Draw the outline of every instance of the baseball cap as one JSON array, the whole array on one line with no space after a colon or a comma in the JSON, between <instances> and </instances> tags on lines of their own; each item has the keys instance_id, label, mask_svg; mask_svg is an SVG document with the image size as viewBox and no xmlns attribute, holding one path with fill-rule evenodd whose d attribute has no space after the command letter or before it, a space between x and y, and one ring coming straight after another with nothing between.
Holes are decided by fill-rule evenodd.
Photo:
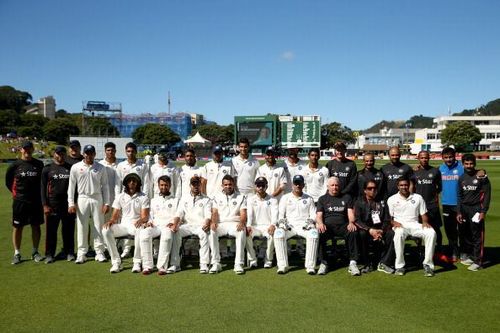
<instances>
[{"instance_id":1,"label":"baseball cap","mask_svg":"<svg viewBox=\"0 0 500 333\"><path fill-rule=\"evenodd\" d=\"M63 146L58 145L58 146L55 147L54 152L57 154L65 154L66 152L66 148Z\"/></svg>"},{"instance_id":2,"label":"baseball cap","mask_svg":"<svg viewBox=\"0 0 500 333\"><path fill-rule=\"evenodd\" d=\"M300 184L304 184L304 177L301 175L295 175L292 180L293 184L297 185Z\"/></svg>"},{"instance_id":3,"label":"baseball cap","mask_svg":"<svg viewBox=\"0 0 500 333\"><path fill-rule=\"evenodd\" d=\"M34 147L32 142L30 141L25 141L22 143L22 147L23 149L32 148Z\"/></svg>"},{"instance_id":4,"label":"baseball cap","mask_svg":"<svg viewBox=\"0 0 500 333\"><path fill-rule=\"evenodd\" d=\"M194 176L190 179L190 183L191 185L198 184L201 182L201 178L198 176Z\"/></svg>"},{"instance_id":5,"label":"baseball cap","mask_svg":"<svg viewBox=\"0 0 500 333\"><path fill-rule=\"evenodd\" d=\"M69 143L69 147L81 147L81 145L79 141L77 140L71 140Z\"/></svg>"},{"instance_id":6,"label":"baseball cap","mask_svg":"<svg viewBox=\"0 0 500 333\"><path fill-rule=\"evenodd\" d=\"M89 144L84 146L83 151L85 153L95 153L95 147L92 145Z\"/></svg>"},{"instance_id":7,"label":"baseball cap","mask_svg":"<svg viewBox=\"0 0 500 333\"><path fill-rule=\"evenodd\" d=\"M255 181L255 185L258 186L266 186L268 183L267 179L264 177L258 177Z\"/></svg>"},{"instance_id":8,"label":"baseball cap","mask_svg":"<svg viewBox=\"0 0 500 333\"><path fill-rule=\"evenodd\" d=\"M223 151L223 150L222 146L218 145L213 148L213 153L222 153Z\"/></svg>"}]
</instances>

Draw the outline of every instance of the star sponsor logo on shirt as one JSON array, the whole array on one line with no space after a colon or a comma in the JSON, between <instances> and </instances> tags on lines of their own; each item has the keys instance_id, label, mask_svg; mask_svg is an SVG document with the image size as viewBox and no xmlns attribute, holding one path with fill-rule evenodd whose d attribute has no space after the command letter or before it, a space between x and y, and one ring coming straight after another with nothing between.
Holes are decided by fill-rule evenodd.
<instances>
[{"instance_id":1,"label":"star sponsor logo on shirt","mask_svg":"<svg viewBox=\"0 0 500 333\"><path fill-rule=\"evenodd\" d=\"M332 212L334 210L333 207L329 206L331 207L326 208L328 209L328 211Z\"/></svg>"},{"instance_id":2,"label":"star sponsor logo on shirt","mask_svg":"<svg viewBox=\"0 0 500 333\"><path fill-rule=\"evenodd\" d=\"M21 172L20 175L21 177L25 177L26 176L26 172Z\"/></svg>"}]
</instances>

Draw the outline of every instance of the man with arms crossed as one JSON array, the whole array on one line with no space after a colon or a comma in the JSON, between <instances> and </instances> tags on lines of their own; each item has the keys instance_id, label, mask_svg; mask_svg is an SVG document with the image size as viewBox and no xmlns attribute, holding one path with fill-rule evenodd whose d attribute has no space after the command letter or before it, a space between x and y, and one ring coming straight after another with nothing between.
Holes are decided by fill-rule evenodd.
<instances>
[{"instance_id":1,"label":"man with arms crossed","mask_svg":"<svg viewBox=\"0 0 500 333\"><path fill-rule=\"evenodd\" d=\"M278 166L276 162L276 156L273 147L268 147L266 150L266 155L265 157L266 163L260 166L258 169L256 178L263 177L267 180L267 188L266 192L271 196L279 200L283 194L285 190L287 183L287 179L285 170L282 166Z\"/></svg>"},{"instance_id":2,"label":"man with arms crossed","mask_svg":"<svg viewBox=\"0 0 500 333\"><path fill-rule=\"evenodd\" d=\"M239 151L239 155L235 156L232 160L236 173L237 178L236 179L237 189L241 194L249 196L254 194L254 183L259 165L259 163L256 159L249 155L249 148L250 150L249 140L246 138L241 138L238 145Z\"/></svg>"},{"instance_id":3,"label":"man with arms crossed","mask_svg":"<svg viewBox=\"0 0 500 333\"><path fill-rule=\"evenodd\" d=\"M401 153L399 147L395 146L390 148L389 152L390 162L384 165L381 169L384 176L384 180L385 184L384 188L385 200L398 192L397 180L402 177L404 177L410 180L410 189L409 187L410 192L413 192L413 184L411 180L413 177L413 169L409 165L404 163L400 161Z\"/></svg>"},{"instance_id":4,"label":"man with arms crossed","mask_svg":"<svg viewBox=\"0 0 500 333\"><path fill-rule=\"evenodd\" d=\"M309 159L309 163L305 169L304 173L305 185L304 192L311 196L316 204L320 197L326 193L327 189L327 184L328 176L329 172L327 168L319 166L320 149L316 148L311 148L308 154Z\"/></svg>"},{"instance_id":5,"label":"man with arms crossed","mask_svg":"<svg viewBox=\"0 0 500 333\"><path fill-rule=\"evenodd\" d=\"M341 141L335 143L334 147L335 149L335 158L328 162L326 166L329 171L329 176L338 178L340 182L340 194L349 194L353 198L355 197L357 190L357 168L355 163L346 157L347 146Z\"/></svg>"},{"instance_id":6,"label":"man with arms crossed","mask_svg":"<svg viewBox=\"0 0 500 333\"><path fill-rule=\"evenodd\" d=\"M357 239L357 228L355 224L355 220L352 199L349 194L341 194L340 187L340 180L336 177L330 177L328 180L328 192L318 199L316 218L316 227L320 234L320 267L318 271L319 276L328 273L328 265L326 247L327 240L339 235L345 239L348 250L350 261L348 271L353 276L358 276L361 274L357 265L357 261L359 257Z\"/></svg>"},{"instance_id":7,"label":"man with arms crossed","mask_svg":"<svg viewBox=\"0 0 500 333\"><path fill-rule=\"evenodd\" d=\"M384 199L384 177L382 171L375 168L375 155L371 152L366 152L363 157L364 168L358 171L358 196L363 198L364 194L365 183L371 180L375 181L377 186L376 194L377 194L376 200L380 200Z\"/></svg>"},{"instance_id":8,"label":"man with arms crossed","mask_svg":"<svg viewBox=\"0 0 500 333\"><path fill-rule=\"evenodd\" d=\"M316 210L313 198L303 192L304 184L304 177L301 175L297 175L292 179L293 191L284 195L279 202L279 225L285 224L285 228L281 227L276 229L274 233L274 240L277 258L278 274L283 274L287 272L289 268L288 263L288 258L286 246L286 240L297 235L306 239L306 245L305 264L306 272L311 275L315 274L315 269L319 237L318 232L314 226L314 220L316 217Z\"/></svg>"},{"instance_id":9,"label":"man with arms crossed","mask_svg":"<svg viewBox=\"0 0 500 333\"><path fill-rule=\"evenodd\" d=\"M401 276L405 274L405 266L404 251L405 241L408 236L422 238L425 246L425 256L423 262L424 272L424 276L429 277L434 276L434 265L433 261L434 249L436 241L436 233L432 227L428 222L427 211L425 202L421 195L414 193L410 193L410 180L404 176L397 179L397 185L399 192L389 197L387 203L392 220L391 221L394 232L394 244L396 257L395 266L396 269L395 274ZM422 221L421 225L419 222L419 217Z\"/></svg>"},{"instance_id":10,"label":"man with arms crossed","mask_svg":"<svg viewBox=\"0 0 500 333\"><path fill-rule=\"evenodd\" d=\"M99 163L95 162L95 147L91 145L86 145L83 150L84 152L84 160L73 165L70 171L70 177L68 189L68 212L72 214L76 213L77 219L77 245L78 249L77 254L76 264L82 264L87 260L89 223L89 218L92 217L93 224L90 227L96 253L95 260L101 262L105 262L106 258L104 254L104 245L101 232L101 228L104 223L104 216L108 211L110 206L109 199L109 189L107 181L107 174L104 166ZM76 204L73 196L76 190L78 197Z\"/></svg>"},{"instance_id":11,"label":"man with arms crossed","mask_svg":"<svg viewBox=\"0 0 500 333\"><path fill-rule=\"evenodd\" d=\"M141 256L140 239L139 234L141 229L144 228L149 220L149 198L141 190L141 180L138 174L133 173L129 173L124 179L123 183L124 189L116 198L113 204L113 213L111 219L103 225L102 232L111 258L112 266L110 270L111 273L118 273L121 269L121 258L118 252L115 238L129 235L134 237L134 246L135 244L132 273L137 273L141 271ZM146 269L143 273L146 275L151 273L152 270Z\"/></svg>"}]
</instances>

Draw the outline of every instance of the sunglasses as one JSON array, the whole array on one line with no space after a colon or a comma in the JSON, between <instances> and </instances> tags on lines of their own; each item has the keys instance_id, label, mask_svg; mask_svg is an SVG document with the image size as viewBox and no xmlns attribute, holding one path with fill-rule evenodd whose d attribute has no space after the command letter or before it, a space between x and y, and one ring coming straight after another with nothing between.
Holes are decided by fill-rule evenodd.
<instances>
[{"instance_id":1,"label":"sunglasses","mask_svg":"<svg viewBox=\"0 0 500 333\"><path fill-rule=\"evenodd\" d=\"M376 190L376 187L366 187L366 190Z\"/></svg>"}]
</instances>

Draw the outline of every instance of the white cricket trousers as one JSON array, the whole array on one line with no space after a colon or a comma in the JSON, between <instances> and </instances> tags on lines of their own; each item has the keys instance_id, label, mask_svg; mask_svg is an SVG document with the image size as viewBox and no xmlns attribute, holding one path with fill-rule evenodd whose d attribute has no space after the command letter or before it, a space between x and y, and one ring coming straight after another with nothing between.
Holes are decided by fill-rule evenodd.
<instances>
[{"instance_id":1,"label":"white cricket trousers","mask_svg":"<svg viewBox=\"0 0 500 333\"><path fill-rule=\"evenodd\" d=\"M221 259L219 248L219 237L228 236L234 237L236 241L235 240L236 249L234 265L244 265L244 253L246 242L246 228L240 231L237 231L237 227L239 223L235 222L220 222L217 226L216 232L214 234L215 237L212 238L210 242L210 248L216 263L220 263Z\"/></svg>"},{"instance_id":2,"label":"white cricket trousers","mask_svg":"<svg viewBox=\"0 0 500 333\"><path fill-rule=\"evenodd\" d=\"M90 228L91 236L96 254L103 254L105 249L103 239L101 232L101 228L104 223L104 215L102 212L103 201L101 195L91 196L79 195L77 202L77 210L76 214L77 228L77 256L87 255L89 243L88 242L89 226ZM89 225L89 219L92 219L93 223Z\"/></svg>"},{"instance_id":3,"label":"white cricket trousers","mask_svg":"<svg viewBox=\"0 0 500 333\"><path fill-rule=\"evenodd\" d=\"M121 258L117 248L116 241L115 237L134 236L134 247L135 245L133 260L134 264L137 263L141 264L141 249L140 244L139 233L141 229L135 227L131 221L122 221L121 223L115 224L110 227L111 228L102 229L102 233L108 249L111 259L112 264L121 264Z\"/></svg>"},{"instance_id":4,"label":"white cricket trousers","mask_svg":"<svg viewBox=\"0 0 500 333\"><path fill-rule=\"evenodd\" d=\"M157 265L156 265L158 269L167 269L169 261L174 260L174 256L172 254L172 260L170 257L173 249L178 249L176 233L172 232L170 228L166 226L153 226L141 230L140 232L141 252L143 269L152 269L154 265L153 260L153 239L159 237L160 237Z\"/></svg>"},{"instance_id":5,"label":"white cricket trousers","mask_svg":"<svg viewBox=\"0 0 500 333\"><path fill-rule=\"evenodd\" d=\"M423 262L424 265L429 265L433 270L434 268L433 258L436 241L436 233L432 227L428 228L424 228L420 223L414 222L416 223L405 223L403 227L393 228L394 232L394 242L396 258L395 265L396 269L405 267L404 252L405 241L408 236L420 238L423 240L425 248L425 256Z\"/></svg>"},{"instance_id":6,"label":"white cricket trousers","mask_svg":"<svg viewBox=\"0 0 500 333\"><path fill-rule=\"evenodd\" d=\"M317 229L304 230L300 227L292 226L292 230L284 230L280 228L276 228L274 235L274 244L276 252L277 264L278 269L288 268L288 256L286 243L289 238L296 236L306 239L306 246L305 269L315 269L316 264L319 240L319 235Z\"/></svg>"},{"instance_id":7,"label":"white cricket trousers","mask_svg":"<svg viewBox=\"0 0 500 333\"><path fill-rule=\"evenodd\" d=\"M267 241L267 245L266 252L265 262L272 262L274 255L274 243L273 238L268 232L269 225L259 225L255 226L252 226L252 231L251 235L246 237L246 246L248 261L253 261L257 260L255 250L253 244L253 238L260 238L265 237Z\"/></svg>"},{"instance_id":8,"label":"white cricket trousers","mask_svg":"<svg viewBox=\"0 0 500 333\"><path fill-rule=\"evenodd\" d=\"M208 265L211 261L210 251L210 247L209 243L213 242L214 237L214 233L212 231L206 232L202 229L202 225L185 224L180 226L178 231L174 234L176 239L173 243L172 246L171 265L176 265L174 266L180 267L180 258L179 254L182 243L182 238L193 235L196 235L199 239L200 248L199 251L200 264ZM213 252L212 254L212 264L215 263Z\"/></svg>"}]
</instances>

